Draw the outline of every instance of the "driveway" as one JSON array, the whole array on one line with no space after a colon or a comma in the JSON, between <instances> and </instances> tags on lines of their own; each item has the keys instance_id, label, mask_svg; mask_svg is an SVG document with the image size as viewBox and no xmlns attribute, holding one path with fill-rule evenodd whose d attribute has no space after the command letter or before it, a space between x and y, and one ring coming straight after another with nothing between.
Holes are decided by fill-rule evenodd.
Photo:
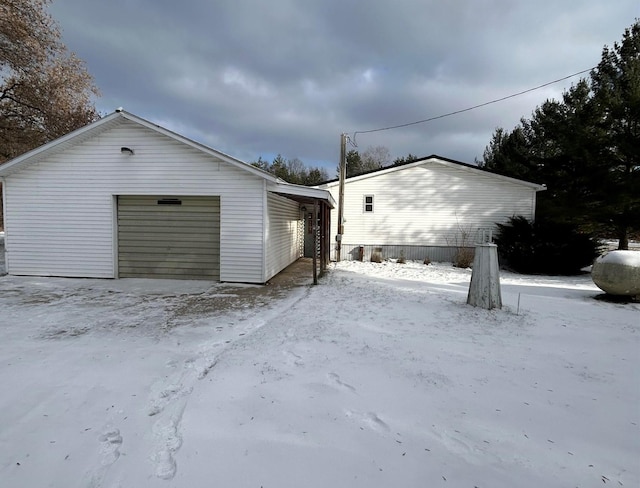
<instances>
[{"instance_id":1,"label":"driveway","mask_svg":"<svg viewBox=\"0 0 640 488\"><path fill-rule=\"evenodd\" d=\"M211 311L212 306L215 310L232 308L242 300L256 301L256 297L261 296L267 299L280 296L286 291L293 287L310 285L312 281L312 264L310 258L301 258L273 278L264 286L259 285L225 284L223 289L234 292L220 294L214 293L214 297L204 291L211 288L216 289L217 283L206 281L196 281L190 282L178 280L137 280L133 279L114 280L114 292L119 289L126 290L129 286L145 288L148 284L152 289L159 283L169 283L161 289L170 289L172 294L175 290L195 289L198 296L186 301L191 302L183 305L187 308L194 307L204 312ZM4 232L0 232L0 276L6 275L5 258ZM103 282L108 280L97 280ZM201 292L205 296L200 296Z\"/></svg>"}]
</instances>

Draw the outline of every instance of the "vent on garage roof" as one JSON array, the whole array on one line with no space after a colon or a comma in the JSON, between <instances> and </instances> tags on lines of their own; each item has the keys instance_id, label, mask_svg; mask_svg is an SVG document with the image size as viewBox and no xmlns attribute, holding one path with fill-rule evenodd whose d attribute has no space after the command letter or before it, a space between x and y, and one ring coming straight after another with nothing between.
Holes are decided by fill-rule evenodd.
<instances>
[{"instance_id":1,"label":"vent on garage roof","mask_svg":"<svg viewBox=\"0 0 640 488\"><path fill-rule=\"evenodd\" d=\"M182 201L180 199L176 198L162 198L164 199L159 199L157 202L158 205L182 205Z\"/></svg>"}]
</instances>

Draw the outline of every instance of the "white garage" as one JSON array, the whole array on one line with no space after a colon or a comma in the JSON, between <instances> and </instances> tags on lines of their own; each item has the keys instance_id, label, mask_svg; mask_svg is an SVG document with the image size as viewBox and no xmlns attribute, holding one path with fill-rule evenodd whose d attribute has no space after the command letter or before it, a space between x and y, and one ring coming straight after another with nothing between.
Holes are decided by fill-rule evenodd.
<instances>
[{"instance_id":1,"label":"white garage","mask_svg":"<svg viewBox=\"0 0 640 488\"><path fill-rule=\"evenodd\" d=\"M289 184L259 169L179 135L127 112L117 111L91 124L0 166L0 178L4 191L5 256L7 273L17 275L117 278L140 277L206 279L230 282L264 283L302 255L304 246L304 208L317 206L319 215L324 217L318 236L323 262L328 261L328 219L335 202L328 191Z\"/></svg>"}]
</instances>

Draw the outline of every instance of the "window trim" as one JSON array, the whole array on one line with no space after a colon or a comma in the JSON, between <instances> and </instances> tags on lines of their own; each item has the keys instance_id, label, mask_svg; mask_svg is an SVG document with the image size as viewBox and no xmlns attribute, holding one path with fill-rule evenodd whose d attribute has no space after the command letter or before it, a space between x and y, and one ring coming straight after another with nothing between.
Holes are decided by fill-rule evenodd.
<instances>
[{"instance_id":1,"label":"window trim","mask_svg":"<svg viewBox=\"0 0 640 488\"><path fill-rule=\"evenodd\" d=\"M363 213L374 213L374 194L366 194L364 195L363 196ZM366 202L368 198L370 198L370 202ZM367 209L370 205L371 209L369 210Z\"/></svg>"}]
</instances>

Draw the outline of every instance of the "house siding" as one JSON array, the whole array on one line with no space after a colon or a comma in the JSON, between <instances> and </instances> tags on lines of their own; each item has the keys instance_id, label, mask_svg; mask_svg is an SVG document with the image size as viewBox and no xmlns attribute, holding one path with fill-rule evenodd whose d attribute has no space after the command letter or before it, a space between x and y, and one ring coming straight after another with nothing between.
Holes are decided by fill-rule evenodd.
<instances>
[{"instance_id":1,"label":"house siding","mask_svg":"<svg viewBox=\"0 0 640 488\"><path fill-rule=\"evenodd\" d=\"M298 202L269 193L267 197L267 219L265 240L266 248L266 259L265 282L302 256L300 252L301 247L300 238L301 215Z\"/></svg>"},{"instance_id":2,"label":"house siding","mask_svg":"<svg viewBox=\"0 0 640 488\"><path fill-rule=\"evenodd\" d=\"M495 228L495 224L507 221L512 215L521 215L533 219L535 209L535 189L487 174L427 161L423 164L345 182L344 228L343 243L354 245L390 245L455 246L474 243L479 229ZM364 212L364 195L374 195L373 212ZM338 184L330 184L328 188L336 200L338 197ZM332 219L332 235L337 234L337 210ZM465 240L462 233L468 236Z\"/></svg>"},{"instance_id":3,"label":"house siding","mask_svg":"<svg viewBox=\"0 0 640 488\"><path fill-rule=\"evenodd\" d=\"M8 272L12 274L111 278L116 276L114 257L117 253L114 220L114 195L185 195L220 196L220 239L221 281L262 282L263 208L263 179L129 120L124 120L118 125L76 146L43 160L6 177L6 204L11 210L6 216ZM132 156L120 154L120 146L132 147L136 153Z\"/></svg>"}]
</instances>

